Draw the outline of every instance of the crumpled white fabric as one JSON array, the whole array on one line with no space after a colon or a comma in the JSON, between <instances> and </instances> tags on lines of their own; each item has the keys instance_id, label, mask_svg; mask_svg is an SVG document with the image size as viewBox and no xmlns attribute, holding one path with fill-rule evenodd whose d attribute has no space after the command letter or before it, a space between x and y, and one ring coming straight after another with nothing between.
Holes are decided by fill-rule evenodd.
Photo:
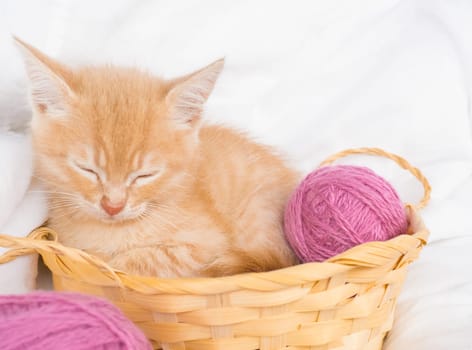
<instances>
[{"instance_id":1,"label":"crumpled white fabric","mask_svg":"<svg viewBox=\"0 0 472 350\"><path fill-rule=\"evenodd\" d=\"M19 124L25 120L24 91L25 80L21 61L10 42L8 33L14 33L53 56L73 64L107 62L140 66L154 73L170 77L197 69L222 56L226 56L226 67L207 106L207 119L232 125L249 131L257 139L277 147L297 167L305 172L312 170L325 157L346 147L375 146L400 154L422 170L431 182L433 189L431 203L422 213L427 226L431 229L431 245L426 247L420 260L412 265L399 305L394 329L385 346L387 350L420 349L470 349L470 341L466 331L470 329L472 304L469 300L472 262L468 257L472 248L471 196L472 192L472 133L471 122L472 73L472 3L468 0L414 0L248 1L201 0L197 2L164 0L147 2L127 0L104 1L78 0L20 0L13 2L0 2L0 66L0 114L9 115ZM343 162L367 165L393 183L405 201L416 203L422 195L421 186L408 174L387 160L354 157Z\"/></svg>"},{"instance_id":2,"label":"crumpled white fabric","mask_svg":"<svg viewBox=\"0 0 472 350\"><path fill-rule=\"evenodd\" d=\"M44 222L47 215L47 207L44 194L38 190L29 190L32 173L32 155L30 139L27 135L9 132L0 132L0 233L18 237L24 237L32 230ZM18 258L6 264L0 264L0 293L24 293L36 288L37 258L36 254ZM0 255L8 250L0 247Z\"/></svg>"}]
</instances>

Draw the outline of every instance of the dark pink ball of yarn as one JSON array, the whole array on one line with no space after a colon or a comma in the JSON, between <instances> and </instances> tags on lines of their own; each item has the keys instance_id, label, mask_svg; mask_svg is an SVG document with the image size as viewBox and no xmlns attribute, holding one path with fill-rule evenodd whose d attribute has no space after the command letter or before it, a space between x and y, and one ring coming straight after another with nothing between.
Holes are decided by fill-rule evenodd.
<instances>
[{"instance_id":1,"label":"dark pink ball of yarn","mask_svg":"<svg viewBox=\"0 0 472 350\"><path fill-rule=\"evenodd\" d=\"M106 301L95 297L72 293L46 292L36 292L24 295L0 296L0 349L5 350L111 350L152 350L151 345L143 333L114 306Z\"/></svg>"},{"instance_id":2,"label":"dark pink ball of yarn","mask_svg":"<svg viewBox=\"0 0 472 350\"><path fill-rule=\"evenodd\" d=\"M391 185L384 179L366 167L338 165L323 167L309 174L291 196L285 211L285 231L287 239L297 256L304 262L323 261L345 251L354 246L371 241L384 241L392 238L407 231L408 222L403 205L397 193Z\"/></svg>"}]
</instances>

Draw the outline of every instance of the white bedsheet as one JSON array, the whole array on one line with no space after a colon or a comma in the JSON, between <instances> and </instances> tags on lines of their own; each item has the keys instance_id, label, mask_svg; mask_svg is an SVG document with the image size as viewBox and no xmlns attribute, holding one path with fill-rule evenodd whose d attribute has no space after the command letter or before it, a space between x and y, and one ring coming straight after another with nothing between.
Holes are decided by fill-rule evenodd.
<instances>
[{"instance_id":1,"label":"white bedsheet","mask_svg":"<svg viewBox=\"0 0 472 350\"><path fill-rule=\"evenodd\" d=\"M25 80L20 59L8 38L11 32L52 55L72 63L110 62L138 66L169 77L195 70L221 56L226 56L226 68L207 107L207 118L211 121L223 122L248 130L260 140L278 147L300 169L307 172L329 154L348 147L369 146L381 147L400 154L424 171L433 186L432 202L423 212L425 222L432 232L430 244L419 261L412 266L399 304L395 326L385 346L387 350L420 349L471 349L472 315L472 262L470 258L472 247L472 122L471 109L472 87L472 2L468 0L424 0L238 1L205 0L197 1L161 1L19 0L0 2L0 115L4 117L0 125L21 125L28 117L23 89ZM421 195L421 188L413 178L388 161L356 158L347 161L368 165L392 182L406 201L417 202Z\"/></svg>"},{"instance_id":2,"label":"white bedsheet","mask_svg":"<svg viewBox=\"0 0 472 350\"><path fill-rule=\"evenodd\" d=\"M32 156L30 138L22 134L5 131L0 132L0 233L5 233L11 236L20 237L26 236L31 230L40 225L46 220L47 212L47 207L44 193L37 188L30 190L30 182L32 171ZM24 293L36 289L37 263L37 255L30 255L18 258L6 264L0 264L0 294L9 293ZM8 249L0 247L0 256Z\"/></svg>"}]
</instances>

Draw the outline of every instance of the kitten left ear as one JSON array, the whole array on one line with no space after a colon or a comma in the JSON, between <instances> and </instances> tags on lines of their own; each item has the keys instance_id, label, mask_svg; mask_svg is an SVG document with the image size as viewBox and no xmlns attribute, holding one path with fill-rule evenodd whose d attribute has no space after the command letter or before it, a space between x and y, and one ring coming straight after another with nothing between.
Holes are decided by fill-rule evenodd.
<instances>
[{"instance_id":1,"label":"kitten left ear","mask_svg":"<svg viewBox=\"0 0 472 350\"><path fill-rule=\"evenodd\" d=\"M206 67L194 73L179 79L173 82L173 86L166 97L166 102L170 110L171 117L179 126L192 128L197 124L200 119L204 104L208 98L213 89L217 79L223 68L224 64L224 59L219 59Z\"/></svg>"},{"instance_id":2,"label":"kitten left ear","mask_svg":"<svg viewBox=\"0 0 472 350\"><path fill-rule=\"evenodd\" d=\"M65 81L65 77L68 73L66 69L61 65L42 53L37 49L17 38L13 37L14 40L22 54L30 84L30 93L33 106L38 113L42 115L46 115L53 118L60 118L68 115L68 103L74 94L69 86Z\"/></svg>"}]
</instances>

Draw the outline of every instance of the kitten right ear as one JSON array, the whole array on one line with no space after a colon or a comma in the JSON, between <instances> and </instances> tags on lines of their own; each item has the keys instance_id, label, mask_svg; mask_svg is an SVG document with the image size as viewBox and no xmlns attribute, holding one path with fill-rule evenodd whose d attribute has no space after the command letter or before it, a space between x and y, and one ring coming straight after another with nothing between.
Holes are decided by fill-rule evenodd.
<instances>
[{"instance_id":1,"label":"kitten right ear","mask_svg":"<svg viewBox=\"0 0 472 350\"><path fill-rule=\"evenodd\" d=\"M213 89L217 79L223 68L224 64L224 59L220 59L192 74L174 80L172 88L166 97L167 104L171 107L171 117L178 126L185 128L192 128L197 124L201 117L203 106Z\"/></svg>"},{"instance_id":2,"label":"kitten right ear","mask_svg":"<svg viewBox=\"0 0 472 350\"><path fill-rule=\"evenodd\" d=\"M13 37L14 40L22 54L29 79L30 84L30 93L33 106L38 113L44 115L54 118L60 118L65 117L68 113L68 104L74 95L71 89L64 79L65 68L41 52L37 49L17 38Z\"/></svg>"}]
</instances>

